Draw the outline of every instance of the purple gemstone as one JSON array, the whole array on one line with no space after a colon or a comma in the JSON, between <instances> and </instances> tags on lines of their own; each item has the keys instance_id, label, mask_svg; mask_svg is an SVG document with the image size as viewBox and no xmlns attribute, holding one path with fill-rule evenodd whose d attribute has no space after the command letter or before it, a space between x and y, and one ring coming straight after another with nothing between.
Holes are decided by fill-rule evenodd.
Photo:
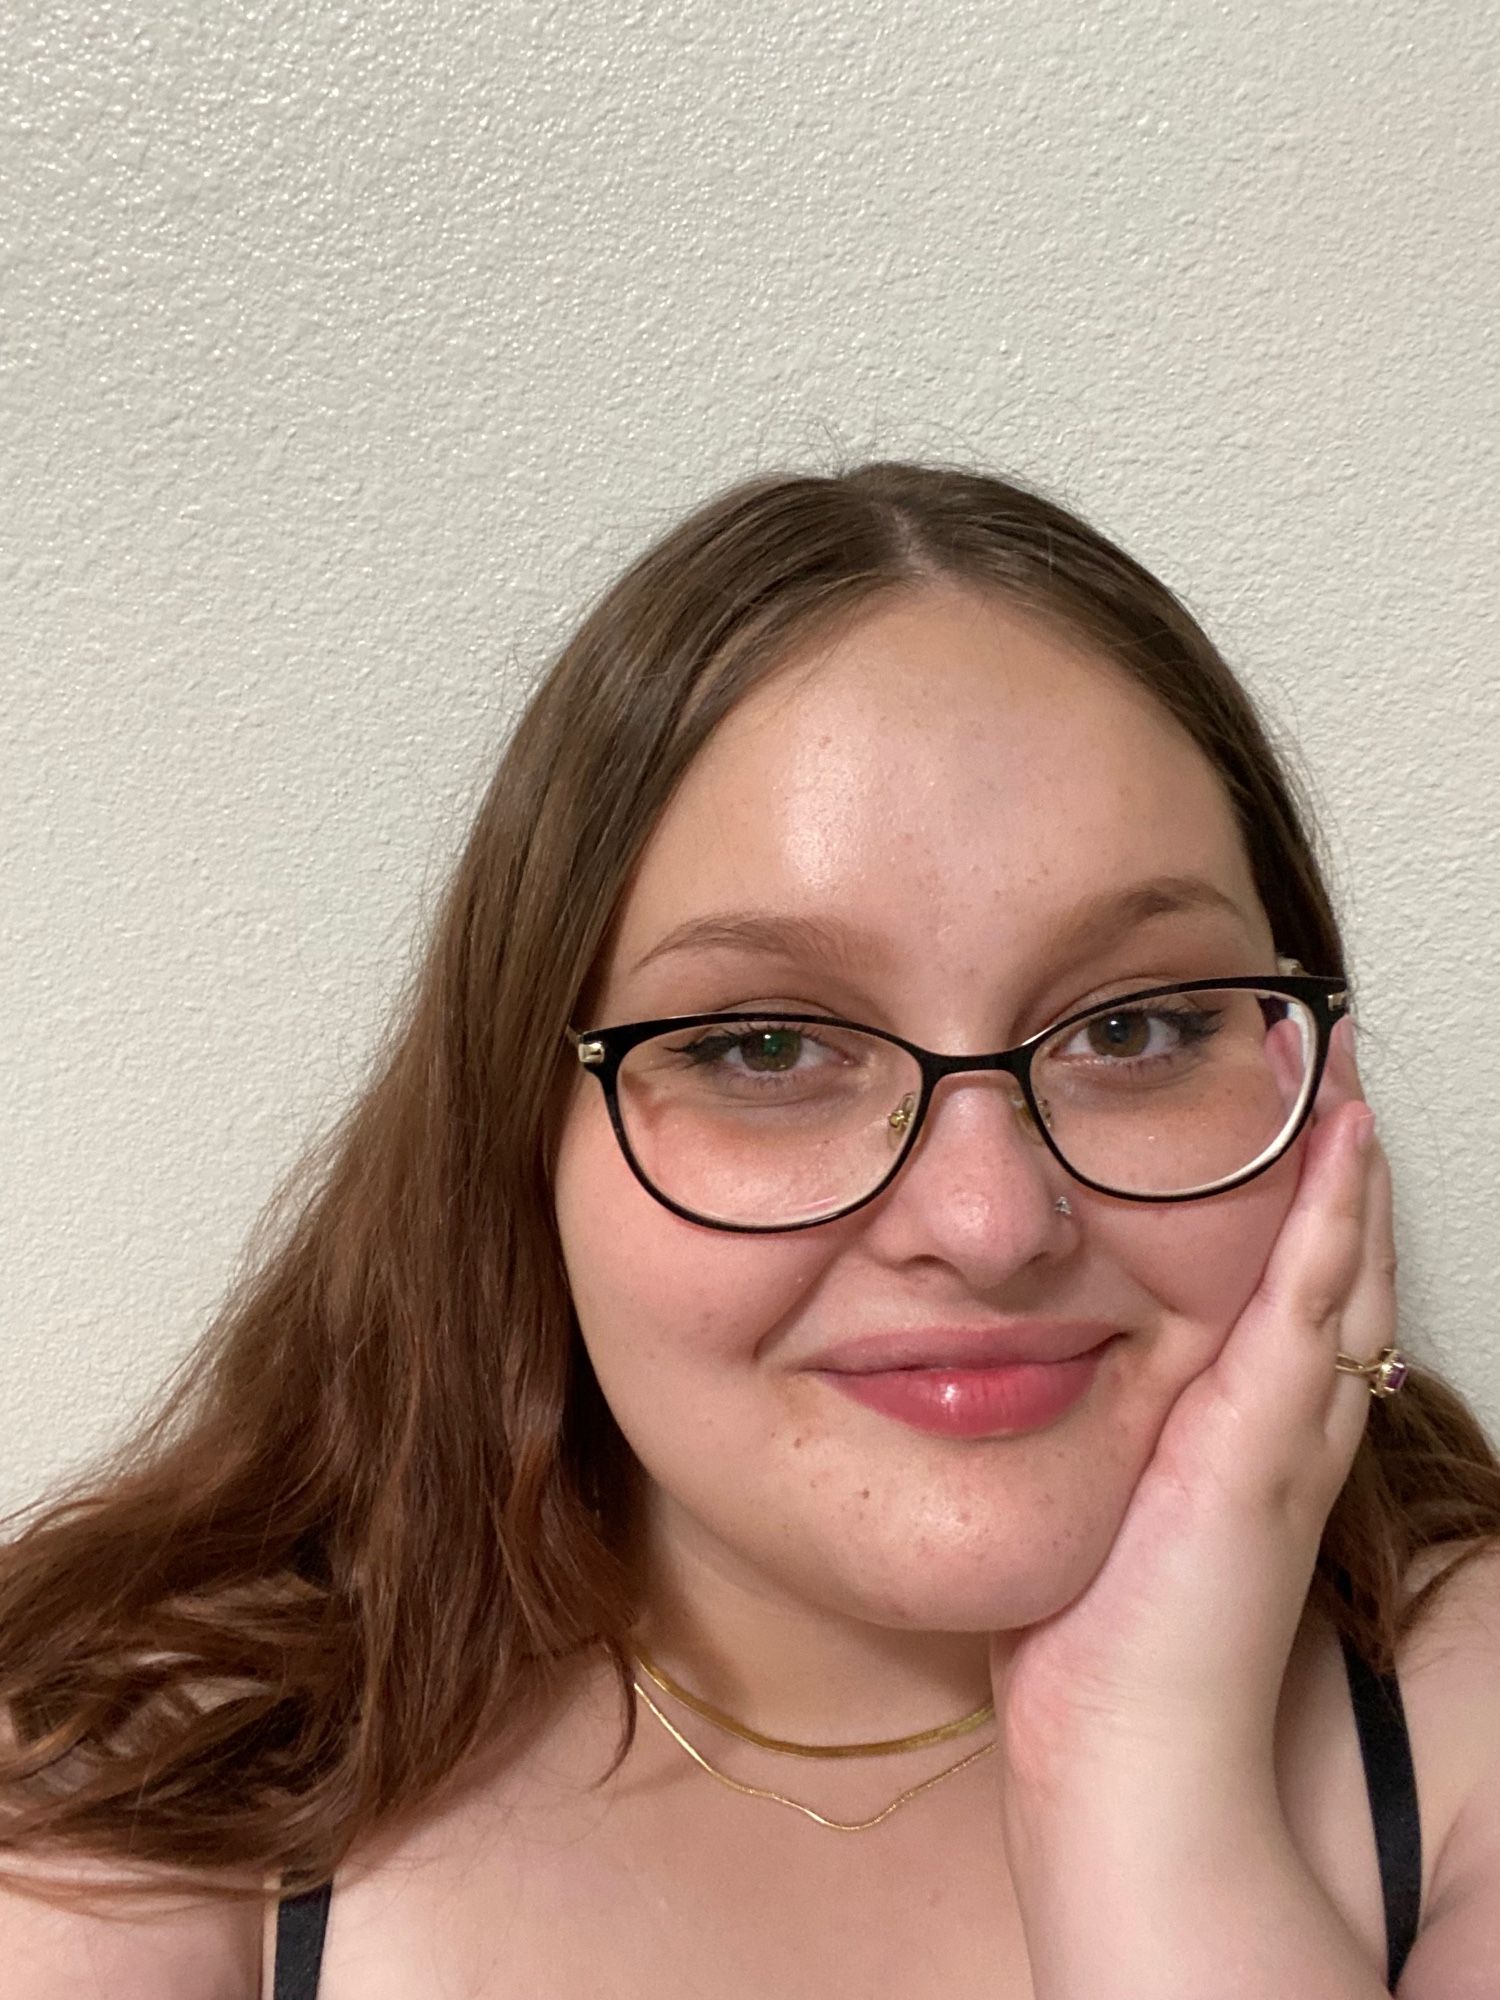
<instances>
[{"instance_id":1,"label":"purple gemstone","mask_svg":"<svg viewBox=\"0 0 1500 2000\"><path fill-rule=\"evenodd\" d=\"M1403 1359L1392 1358L1384 1364L1383 1375L1386 1393L1393 1394L1400 1390L1406 1381L1409 1373L1409 1364Z\"/></svg>"}]
</instances>

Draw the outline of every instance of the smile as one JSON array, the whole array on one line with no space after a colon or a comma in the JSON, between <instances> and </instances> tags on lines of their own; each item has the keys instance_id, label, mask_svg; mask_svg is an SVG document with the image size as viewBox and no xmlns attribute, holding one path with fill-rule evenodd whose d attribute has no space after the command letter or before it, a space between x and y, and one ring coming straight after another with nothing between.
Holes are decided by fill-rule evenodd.
<instances>
[{"instance_id":1,"label":"smile","mask_svg":"<svg viewBox=\"0 0 1500 2000\"><path fill-rule=\"evenodd\" d=\"M1103 1357L1120 1336L1116 1335L1083 1355L1057 1362L1021 1362L980 1367L905 1367L858 1373L816 1369L815 1376L850 1398L923 1433L958 1438L982 1438L1031 1432L1056 1421L1080 1401L1093 1381Z\"/></svg>"}]
</instances>

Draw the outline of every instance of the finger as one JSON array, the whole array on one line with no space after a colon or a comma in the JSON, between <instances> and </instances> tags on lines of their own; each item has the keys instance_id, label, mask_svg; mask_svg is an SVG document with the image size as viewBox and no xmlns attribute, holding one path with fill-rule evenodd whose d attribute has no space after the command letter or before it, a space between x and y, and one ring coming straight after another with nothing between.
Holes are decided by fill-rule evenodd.
<instances>
[{"instance_id":1,"label":"finger","mask_svg":"<svg viewBox=\"0 0 1500 2000\"><path fill-rule=\"evenodd\" d=\"M1297 1192L1251 1302L1222 1351L1219 1364L1225 1385L1238 1402L1265 1410L1268 1422L1284 1437L1302 1411L1320 1430L1327 1410L1327 1382L1338 1347L1344 1313L1364 1262L1368 1171L1355 1140L1369 1112L1362 1104L1343 1103L1313 1128Z\"/></svg>"},{"instance_id":2,"label":"finger","mask_svg":"<svg viewBox=\"0 0 1500 2000\"><path fill-rule=\"evenodd\" d=\"M1346 1015L1335 1024L1330 1041L1329 1053L1314 1103L1314 1122L1331 1116L1341 1103L1354 1099L1366 1101L1357 1062L1357 1032L1352 1016Z\"/></svg>"},{"instance_id":3,"label":"finger","mask_svg":"<svg viewBox=\"0 0 1500 2000\"><path fill-rule=\"evenodd\" d=\"M1230 1393L1245 1429L1238 1483L1257 1505L1319 1531L1347 1477L1368 1415L1369 1393L1364 1378L1343 1374L1336 1366L1351 1305L1358 1297L1371 1246L1368 1160L1357 1140L1369 1112L1352 1103L1322 1127L1296 1200L1277 1242L1257 1296L1258 1353L1240 1365ZM1339 1396L1338 1384L1356 1393Z\"/></svg>"},{"instance_id":4,"label":"finger","mask_svg":"<svg viewBox=\"0 0 1500 2000\"><path fill-rule=\"evenodd\" d=\"M1392 1180L1386 1156L1377 1136L1372 1140L1367 1163L1367 1195L1362 1262L1341 1318L1339 1349L1358 1361L1376 1360L1383 1349L1396 1344L1398 1321L1397 1268ZM1368 1378L1335 1369L1326 1426L1331 1445L1345 1449L1351 1463L1367 1419L1372 1398Z\"/></svg>"},{"instance_id":5,"label":"finger","mask_svg":"<svg viewBox=\"0 0 1500 2000\"><path fill-rule=\"evenodd\" d=\"M1365 1218L1366 1230L1362 1263L1344 1310L1339 1349L1354 1359L1371 1360L1396 1339L1396 1261L1392 1188L1388 1162L1376 1134L1368 1150ZM1352 1016L1346 1016L1335 1028L1326 1078L1331 1102L1365 1098L1357 1061L1357 1040ZM1334 1408L1353 1408L1362 1415L1370 1399L1367 1379L1335 1369L1333 1373Z\"/></svg>"}]
</instances>

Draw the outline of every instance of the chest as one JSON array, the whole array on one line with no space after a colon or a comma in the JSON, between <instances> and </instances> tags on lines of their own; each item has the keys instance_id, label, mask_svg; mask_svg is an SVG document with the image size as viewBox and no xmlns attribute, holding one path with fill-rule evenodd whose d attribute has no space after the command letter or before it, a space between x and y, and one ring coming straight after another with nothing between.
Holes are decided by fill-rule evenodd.
<instances>
[{"instance_id":1,"label":"chest","mask_svg":"<svg viewBox=\"0 0 1500 2000\"><path fill-rule=\"evenodd\" d=\"M612 1790L561 1810L511 1798L469 1806L404 1850L339 1882L317 2000L407 2000L416 1991L464 2000L743 2000L837 2000L894 1991L909 2000L1030 2000L1033 1992L1024 1928L1007 1867L997 1795L987 1759L865 1834L835 1834L769 1803L724 1792L695 1769L648 1752L637 1770L628 1760ZM1386 1924L1370 1799L1342 1656L1331 1633L1294 1656L1278 1721L1277 1782L1289 1829L1309 1871L1366 1950L1373 1976L1384 1979ZM1463 1773L1443 1728L1436 1690L1416 1676L1402 1679L1423 1820L1423 1908L1431 1898L1433 1862L1456 1807Z\"/></svg>"}]
</instances>

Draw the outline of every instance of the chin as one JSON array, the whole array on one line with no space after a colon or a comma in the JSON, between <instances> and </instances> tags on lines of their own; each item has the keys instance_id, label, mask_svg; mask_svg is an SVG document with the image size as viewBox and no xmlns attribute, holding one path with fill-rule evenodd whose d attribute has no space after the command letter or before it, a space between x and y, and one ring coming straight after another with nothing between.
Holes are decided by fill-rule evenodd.
<instances>
[{"instance_id":1,"label":"chin","mask_svg":"<svg viewBox=\"0 0 1500 2000\"><path fill-rule=\"evenodd\" d=\"M889 1609L898 1615L873 1616L871 1622L900 1629L979 1633L1019 1630L1058 1614L1079 1596L1097 1571L1092 1569L1074 1584L1059 1577L1055 1571L1044 1577L1009 1576L987 1589L944 1588L929 1578Z\"/></svg>"},{"instance_id":2,"label":"chin","mask_svg":"<svg viewBox=\"0 0 1500 2000\"><path fill-rule=\"evenodd\" d=\"M1100 1570L1112 1540L1106 1524L1089 1524L1077 1538L1035 1540L1028 1550L1006 1549L995 1539L978 1548L972 1545L915 1550L910 1540L901 1551L868 1549L865 1560L852 1563L849 1543L840 1550L839 1575L823 1577L809 1594L838 1610L887 1629L978 1633L1020 1629L1055 1615L1080 1596Z\"/></svg>"}]
</instances>

